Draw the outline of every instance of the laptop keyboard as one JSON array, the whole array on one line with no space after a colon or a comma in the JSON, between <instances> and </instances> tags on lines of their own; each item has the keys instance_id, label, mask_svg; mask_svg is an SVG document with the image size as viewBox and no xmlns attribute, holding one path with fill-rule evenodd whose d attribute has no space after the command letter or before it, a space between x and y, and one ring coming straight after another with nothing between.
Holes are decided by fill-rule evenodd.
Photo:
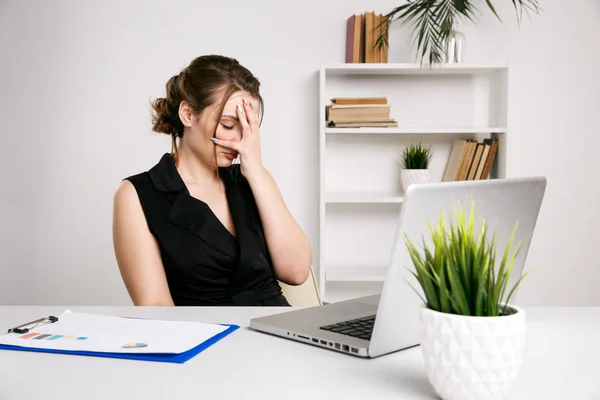
<instances>
[{"instance_id":1,"label":"laptop keyboard","mask_svg":"<svg viewBox=\"0 0 600 400\"><path fill-rule=\"evenodd\" d=\"M319 327L321 329L345 335L367 340L371 339L372 332L375 320L375 315L372 316L345 321L330 325Z\"/></svg>"}]
</instances>

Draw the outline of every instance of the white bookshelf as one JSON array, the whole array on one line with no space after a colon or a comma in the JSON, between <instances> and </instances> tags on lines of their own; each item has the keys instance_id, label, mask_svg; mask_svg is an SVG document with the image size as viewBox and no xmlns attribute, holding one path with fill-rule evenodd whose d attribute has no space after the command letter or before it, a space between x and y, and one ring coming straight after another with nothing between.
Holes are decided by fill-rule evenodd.
<instances>
[{"instance_id":1,"label":"white bookshelf","mask_svg":"<svg viewBox=\"0 0 600 400\"><path fill-rule=\"evenodd\" d=\"M404 145L417 141L433 145L434 155L430 168L432 181L441 181L454 140L496 138L500 142L491 174L491 179L506 176L507 106L506 102L508 71L507 65L463 64L430 67L413 64L339 64L322 66L319 73L319 161L320 179L319 202L319 249L317 263L319 286L323 300L330 302L379 292L385 277L399 213L403 199L399 176L400 168L398 150ZM391 107L391 116L398 121L398 128L327 128L325 120L325 108L333 97L387 97Z\"/></svg>"}]
</instances>

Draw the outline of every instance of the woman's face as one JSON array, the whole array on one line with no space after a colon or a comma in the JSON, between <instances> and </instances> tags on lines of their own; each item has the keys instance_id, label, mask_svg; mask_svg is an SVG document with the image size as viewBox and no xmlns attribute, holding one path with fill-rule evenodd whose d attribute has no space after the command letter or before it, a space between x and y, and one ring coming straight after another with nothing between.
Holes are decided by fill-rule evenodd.
<instances>
[{"instance_id":1,"label":"woman's face","mask_svg":"<svg viewBox=\"0 0 600 400\"><path fill-rule=\"evenodd\" d=\"M215 166L215 154L216 156L216 166L221 167L229 167L238 155L234 150L228 149L221 146L217 146L211 139L214 132L217 139L238 142L242 139L242 128L237 111L237 106L245 99L253 104L257 110L258 100L245 91L236 92L227 99L221 115L217 115L220 109L219 101L209 106L197 116L193 118L190 129L185 133L182 140L193 152L196 156L208 165Z\"/></svg>"}]
</instances>

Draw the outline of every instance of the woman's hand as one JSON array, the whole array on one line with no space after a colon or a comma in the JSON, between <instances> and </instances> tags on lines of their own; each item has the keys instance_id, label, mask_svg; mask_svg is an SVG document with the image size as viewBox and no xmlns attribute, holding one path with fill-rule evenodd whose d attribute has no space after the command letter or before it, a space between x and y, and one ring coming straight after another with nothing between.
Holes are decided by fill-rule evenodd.
<instances>
[{"instance_id":1,"label":"woman's hand","mask_svg":"<svg viewBox=\"0 0 600 400\"><path fill-rule=\"evenodd\" d=\"M236 151L240 156L241 171L247 179L248 176L259 172L263 169L259 133L259 125L257 113L251 103L244 99L242 103L238 104L236 112L242 128L242 139L238 142L228 141L215 138L211 138L216 144Z\"/></svg>"}]
</instances>

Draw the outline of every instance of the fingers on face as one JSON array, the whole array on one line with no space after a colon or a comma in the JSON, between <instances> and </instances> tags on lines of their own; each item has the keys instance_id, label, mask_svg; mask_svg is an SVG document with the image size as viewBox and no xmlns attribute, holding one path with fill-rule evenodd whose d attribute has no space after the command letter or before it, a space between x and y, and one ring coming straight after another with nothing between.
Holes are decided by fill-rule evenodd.
<instances>
[{"instance_id":1,"label":"fingers on face","mask_svg":"<svg viewBox=\"0 0 600 400\"><path fill-rule=\"evenodd\" d=\"M222 140L215 138L210 138L214 143L220 146L239 152L239 146L240 146L239 142L228 141L226 140Z\"/></svg>"},{"instance_id":2,"label":"fingers on face","mask_svg":"<svg viewBox=\"0 0 600 400\"><path fill-rule=\"evenodd\" d=\"M249 126L247 114L245 110L245 106L240 103L237 107L237 114L241 125L243 129L244 130L245 130L250 127Z\"/></svg>"},{"instance_id":3,"label":"fingers on face","mask_svg":"<svg viewBox=\"0 0 600 400\"><path fill-rule=\"evenodd\" d=\"M253 103L247 100L248 99L243 99L241 105L243 111L250 126L255 130L258 125L258 115L257 106Z\"/></svg>"},{"instance_id":4,"label":"fingers on face","mask_svg":"<svg viewBox=\"0 0 600 400\"><path fill-rule=\"evenodd\" d=\"M243 102L245 111L248 116L248 119L251 125L256 125L258 122L258 116L256 108L253 103L249 102L248 100L244 99Z\"/></svg>"}]
</instances>

